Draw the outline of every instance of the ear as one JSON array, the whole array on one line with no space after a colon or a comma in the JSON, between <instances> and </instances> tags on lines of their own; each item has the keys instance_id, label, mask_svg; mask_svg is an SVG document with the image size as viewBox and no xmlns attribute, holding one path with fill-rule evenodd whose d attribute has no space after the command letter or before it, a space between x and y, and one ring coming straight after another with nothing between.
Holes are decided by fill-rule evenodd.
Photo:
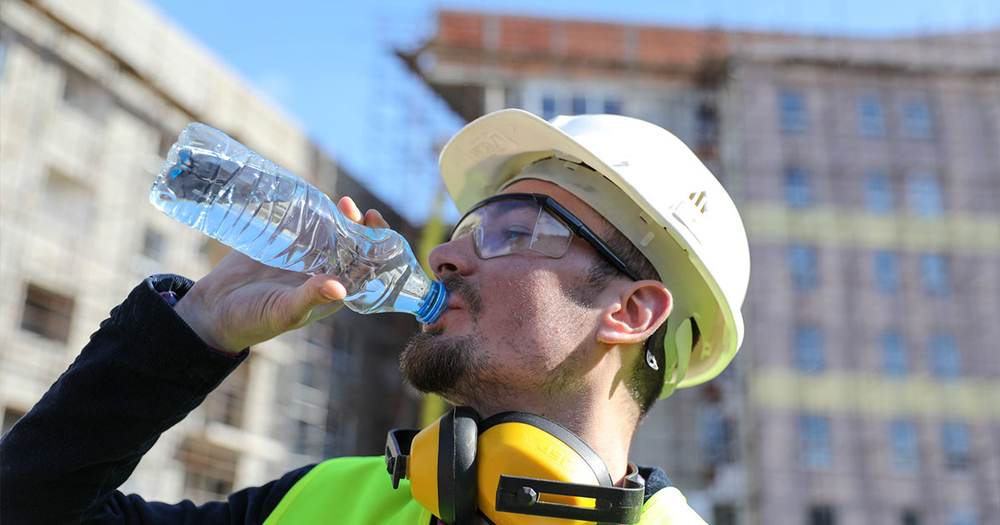
<instances>
[{"instance_id":1,"label":"ear","mask_svg":"<svg viewBox=\"0 0 1000 525\"><path fill-rule=\"evenodd\" d=\"M598 341L610 344L628 344L637 343L649 338L668 317L673 306L671 293L662 282L651 280L633 282L623 290L618 300L608 306L604 312L596 335Z\"/></svg>"}]
</instances>

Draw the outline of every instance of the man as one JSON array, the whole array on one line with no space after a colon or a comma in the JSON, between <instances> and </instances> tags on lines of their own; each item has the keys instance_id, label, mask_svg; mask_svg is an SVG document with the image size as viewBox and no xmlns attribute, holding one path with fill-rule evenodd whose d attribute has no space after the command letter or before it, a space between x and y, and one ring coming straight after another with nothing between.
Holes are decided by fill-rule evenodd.
<instances>
[{"instance_id":1,"label":"man","mask_svg":"<svg viewBox=\"0 0 1000 525\"><path fill-rule=\"evenodd\" d=\"M663 129L640 120L608 115L558 118L551 124L520 110L504 110L481 118L462 129L441 152L443 181L463 215L451 239L431 252L429 264L451 293L448 312L413 338L401 356L403 376L421 390L439 393L462 408L435 425L413 438L413 451L391 456L392 484L411 478L393 491L381 458L339 458L295 471L268 485L235 493L227 503L162 505L115 492L160 433L192 410L247 354L246 348L334 311L346 292L333 276L306 276L270 269L234 253L195 285L181 278L160 275L139 286L93 337L81 356L3 441L2 517L5 523L100 521L130 523L431 523L439 520L456 523L579 523L615 520L645 523L702 523L660 469L637 468L628 462L630 440L655 399L714 377L731 361L743 337L740 310L749 277L747 237L732 201L712 175L682 143ZM538 490L570 489L563 498L539 495L528 485L546 476L516 472L520 454L537 454L537 446L514 445L500 454L500 472L491 478L489 425L512 412L525 414L529 442L546 439L541 459L558 479ZM471 429L471 461L452 475L447 470L456 441L431 450L430 464L417 443L447 438ZM601 480L573 484L568 455L579 452ZM352 219L370 226L387 226L376 211L362 215L348 198L337 206ZM574 499L585 484L604 486L587 504ZM525 485L507 499L502 485L511 480ZM436 471L435 479L417 481L428 470Z\"/></svg>"}]
</instances>

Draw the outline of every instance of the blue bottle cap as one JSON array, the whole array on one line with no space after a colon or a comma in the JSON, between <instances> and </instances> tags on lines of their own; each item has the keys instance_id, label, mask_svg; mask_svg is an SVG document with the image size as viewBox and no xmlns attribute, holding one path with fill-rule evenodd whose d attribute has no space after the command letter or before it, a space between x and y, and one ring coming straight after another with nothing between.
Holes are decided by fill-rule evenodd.
<instances>
[{"instance_id":1,"label":"blue bottle cap","mask_svg":"<svg viewBox=\"0 0 1000 525\"><path fill-rule=\"evenodd\" d=\"M430 292L416 313L417 320L422 323L429 324L435 323L448 308L448 300L449 294L442 282L438 281L432 282Z\"/></svg>"}]
</instances>

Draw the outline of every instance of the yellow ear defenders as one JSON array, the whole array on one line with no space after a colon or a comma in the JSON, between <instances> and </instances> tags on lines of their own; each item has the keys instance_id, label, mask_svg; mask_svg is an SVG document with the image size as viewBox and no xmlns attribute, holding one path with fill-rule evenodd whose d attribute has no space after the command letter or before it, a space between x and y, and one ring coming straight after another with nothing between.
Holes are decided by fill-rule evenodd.
<instances>
[{"instance_id":1,"label":"yellow ear defenders","mask_svg":"<svg viewBox=\"0 0 1000 525\"><path fill-rule=\"evenodd\" d=\"M395 489L403 478L409 479L412 498L450 525L472 524L478 513L495 525L580 525L598 523L628 524L637 522L644 495L644 484L632 466L623 487L616 487L606 466L596 452L568 429L541 416L520 412L501 413L480 422L476 413L468 407L457 407L423 430L397 429L389 432L386 450L386 463Z\"/></svg>"}]
</instances>

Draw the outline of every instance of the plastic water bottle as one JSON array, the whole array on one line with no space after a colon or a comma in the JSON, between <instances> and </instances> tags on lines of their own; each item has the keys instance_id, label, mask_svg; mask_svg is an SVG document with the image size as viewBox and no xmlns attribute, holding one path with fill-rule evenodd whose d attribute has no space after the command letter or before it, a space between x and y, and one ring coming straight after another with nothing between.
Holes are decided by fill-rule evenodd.
<instances>
[{"instance_id":1,"label":"plastic water bottle","mask_svg":"<svg viewBox=\"0 0 1000 525\"><path fill-rule=\"evenodd\" d=\"M446 311L448 293L441 282L432 280L421 268L406 240L398 233L389 229L365 227L346 218L329 198L315 187L257 154L220 131L203 124L191 123L180 135L177 143L171 148L152 188L150 198L152 204L168 215L269 266L311 274L324 273L336 276L347 288L346 306L360 313L401 311L414 314L420 322L432 324Z\"/></svg>"}]
</instances>

